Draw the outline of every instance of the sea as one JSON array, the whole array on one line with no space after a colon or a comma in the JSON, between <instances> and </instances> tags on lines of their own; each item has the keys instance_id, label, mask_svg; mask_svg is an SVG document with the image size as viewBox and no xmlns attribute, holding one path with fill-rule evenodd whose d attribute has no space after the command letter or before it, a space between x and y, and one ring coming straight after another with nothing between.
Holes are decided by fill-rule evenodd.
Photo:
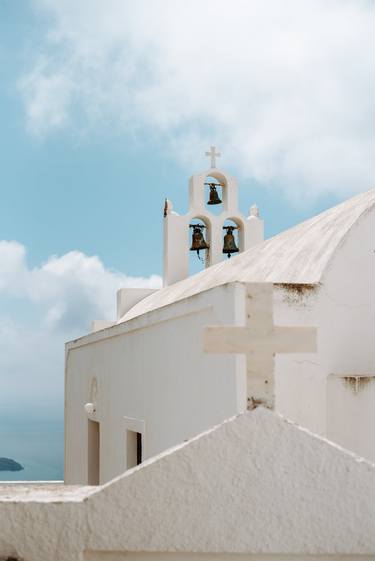
<instances>
[{"instance_id":1,"label":"sea","mask_svg":"<svg viewBox=\"0 0 375 561\"><path fill-rule=\"evenodd\" d=\"M21 464L25 468L20 471L0 471L0 481L34 481L63 480L64 435L62 414L49 416L43 415L39 416L36 412L30 412L23 410L17 412L13 411L3 411L0 407L0 457L10 458Z\"/></svg>"}]
</instances>

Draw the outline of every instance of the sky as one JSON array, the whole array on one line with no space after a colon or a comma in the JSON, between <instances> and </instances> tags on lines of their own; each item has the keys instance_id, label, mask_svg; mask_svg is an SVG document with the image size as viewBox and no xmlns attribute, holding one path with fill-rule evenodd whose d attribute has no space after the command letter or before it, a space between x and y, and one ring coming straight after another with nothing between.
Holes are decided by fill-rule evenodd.
<instances>
[{"instance_id":1,"label":"sky","mask_svg":"<svg viewBox=\"0 0 375 561\"><path fill-rule=\"evenodd\" d=\"M161 282L163 201L166 196L173 201L176 212L186 212L188 178L208 168L204 152L213 144L221 150L220 166L239 179L241 209L245 214L254 202L259 206L267 238L375 184L375 3L362 0L162 0L0 0L0 413L26 406L30 412L62 412L64 342L87 332L92 319L114 319L116 289L126 286L159 287Z\"/></svg>"}]
</instances>

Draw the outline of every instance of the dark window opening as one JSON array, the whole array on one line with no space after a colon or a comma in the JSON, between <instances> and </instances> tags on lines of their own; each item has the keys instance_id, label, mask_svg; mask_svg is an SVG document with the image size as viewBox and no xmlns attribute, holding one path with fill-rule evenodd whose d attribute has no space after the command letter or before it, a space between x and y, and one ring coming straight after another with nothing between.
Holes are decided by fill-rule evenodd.
<instances>
[{"instance_id":1,"label":"dark window opening","mask_svg":"<svg viewBox=\"0 0 375 561\"><path fill-rule=\"evenodd\" d=\"M127 469L131 468L142 463L142 434L138 432L127 430L126 456L126 463Z\"/></svg>"},{"instance_id":2,"label":"dark window opening","mask_svg":"<svg viewBox=\"0 0 375 561\"><path fill-rule=\"evenodd\" d=\"M141 462L142 464L142 434L140 433L136 433L137 437L137 464L138 466Z\"/></svg>"},{"instance_id":3,"label":"dark window opening","mask_svg":"<svg viewBox=\"0 0 375 561\"><path fill-rule=\"evenodd\" d=\"M99 485L100 481L100 427L99 423L88 419L88 470L87 475L88 485Z\"/></svg>"}]
</instances>

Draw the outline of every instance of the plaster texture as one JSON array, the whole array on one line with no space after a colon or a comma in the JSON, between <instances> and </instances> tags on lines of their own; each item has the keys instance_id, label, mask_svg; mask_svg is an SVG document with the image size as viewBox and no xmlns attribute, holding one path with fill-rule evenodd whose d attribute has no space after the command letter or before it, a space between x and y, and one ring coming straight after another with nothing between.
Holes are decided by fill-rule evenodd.
<instances>
[{"instance_id":1,"label":"plaster texture","mask_svg":"<svg viewBox=\"0 0 375 561\"><path fill-rule=\"evenodd\" d=\"M27 482L17 483L0 483L0 502L27 502L31 500L39 502L68 502L76 500L80 500L85 496L88 491L93 491L91 486L70 485L65 485L61 482L60 484L52 484L48 482L41 483Z\"/></svg>"},{"instance_id":2,"label":"plaster texture","mask_svg":"<svg viewBox=\"0 0 375 561\"><path fill-rule=\"evenodd\" d=\"M347 556L351 559L375 555L375 465L292 424L275 413L259 408L233 418L187 442L143 463L103 486L77 489L75 496L62 501L60 496L48 501L31 493L20 497L15 493L13 501L4 501L0 496L0 519L1 523L0 556L8 548L27 561L68 561L110 559L153 559L169 558L182 559L215 559L236 559L238 554L274 560L293 555L298 559L312 556L320 560L325 556Z\"/></svg>"},{"instance_id":3,"label":"plaster texture","mask_svg":"<svg viewBox=\"0 0 375 561\"><path fill-rule=\"evenodd\" d=\"M204 329L204 351L218 353L238 353L246 355L247 397L247 406L251 409L261 404L274 410L275 402L274 358L276 354L294 353L316 353L316 329L312 327L301 326L297 327L287 326L274 326L273 301L273 285L269 283L252 283L246 285L246 326L210 326Z\"/></svg>"},{"instance_id":4,"label":"plaster texture","mask_svg":"<svg viewBox=\"0 0 375 561\"><path fill-rule=\"evenodd\" d=\"M357 375L352 373L331 374L327 381L327 402L329 406L327 410L327 423L331 439L366 457L374 457L373 440L371 436L372 430L375 425L375 373Z\"/></svg>"},{"instance_id":5,"label":"plaster texture","mask_svg":"<svg viewBox=\"0 0 375 561\"><path fill-rule=\"evenodd\" d=\"M91 326L91 331L94 332L103 330L113 326L117 322L105 320L93 320Z\"/></svg>"},{"instance_id":6,"label":"plaster texture","mask_svg":"<svg viewBox=\"0 0 375 561\"><path fill-rule=\"evenodd\" d=\"M175 553L165 552L161 553L139 552L90 552L85 552L84 560L91 561L186 561L279 561L285 561L285 555L264 555L224 553L209 554L189 553ZM319 559L319 561L342 561L342 556L325 556L323 555L318 557L310 555L287 555L287 561L311 561L314 559ZM374 557L370 556L349 555L345 557L345 561L357 561L362 560L373 561Z\"/></svg>"},{"instance_id":7,"label":"plaster texture","mask_svg":"<svg viewBox=\"0 0 375 561\"><path fill-rule=\"evenodd\" d=\"M129 310L136 304L146 297L150 295L156 291L155 289L135 288L122 288L117 291L117 319L119 319Z\"/></svg>"},{"instance_id":8,"label":"plaster texture","mask_svg":"<svg viewBox=\"0 0 375 561\"><path fill-rule=\"evenodd\" d=\"M233 284L200 294L184 302L89 335L66 345L65 454L65 481L69 484L84 484L88 483L89 463L94 461L93 454L98 457L100 482L104 483L125 470L128 464L127 444L128 418L138 420L142 426L142 458L146 459L201 432L234 414L246 410L246 375L245 364L242 356L211 356L203 352L203 330L206 325L215 324L243 325L245 293L243 285ZM99 423L99 434L91 442L98 449L93 452L90 445L89 430L95 427L89 421ZM95 404L95 413L88 416L85 404Z\"/></svg>"}]
</instances>

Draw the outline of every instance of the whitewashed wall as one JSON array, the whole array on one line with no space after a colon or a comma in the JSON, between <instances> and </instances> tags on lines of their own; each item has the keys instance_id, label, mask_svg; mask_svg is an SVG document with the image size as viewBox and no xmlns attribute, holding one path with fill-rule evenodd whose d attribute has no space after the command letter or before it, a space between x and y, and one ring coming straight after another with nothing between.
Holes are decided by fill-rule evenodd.
<instances>
[{"instance_id":1,"label":"whitewashed wall","mask_svg":"<svg viewBox=\"0 0 375 561\"><path fill-rule=\"evenodd\" d=\"M327 400L329 406L327 412L327 430L330 439L355 452L373 460L375 459L374 448L375 404L375 376L355 375L331 375L328 377Z\"/></svg>"},{"instance_id":2,"label":"whitewashed wall","mask_svg":"<svg viewBox=\"0 0 375 561\"><path fill-rule=\"evenodd\" d=\"M91 335L69 346L67 366L66 481L84 483L87 479L87 421L83 406L90 399L89 389L92 378L97 377L99 391L97 417L101 424L101 481L105 481L123 471L126 465L124 417L131 417L144 423L144 457L149 457L202 431L232 414L243 410L245 399L244 356L206 355L202 350L202 333L205 326L215 324L242 324L244 320L243 285L228 285L210 290L99 333ZM375 440L373 434L375 402L372 382L363 387L360 394L353 392L349 384L333 386L332 377L364 376L371 378L375 373L375 348L373 336L375 320L375 259L373 235L375 220L375 211L370 211L354 226L341 244L324 275L321 284L313 286L275 285L275 323L281 325L310 325L318 328L318 352L314 355L299 354L276 357L276 410L292 420L318 434L325 436L375 461Z\"/></svg>"},{"instance_id":3,"label":"whitewashed wall","mask_svg":"<svg viewBox=\"0 0 375 561\"><path fill-rule=\"evenodd\" d=\"M93 552L89 551L84 553L84 561L287 561L317 561L342 561L342 556L338 555L288 555L287 558L284 554L278 555L235 554L215 553L211 554L193 553L172 553L168 552L158 553L136 552ZM355 555L346 555L344 561L373 561L375 557Z\"/></svg>"},{"instance_id":4,"label":"whitewashed wall","mask_svg":"<svg viewBox=\"0 0 375 561\"><path fill-rule=\"evenodd\" d=\"M360 392L354 392L352 383L344 384L340 378L362 376L371 379L375 374L375 345L374 341L375 305L375 211L371 210L355 224L336 252L323 277L321 285L316 290L307 288L301 292L294 289L293 285L276 289L275 323L313 325L318 328L318 353L313 357L305 355L281 356L276 359L276 409L301 425L375 461L375 441L373 437L375 398L373 383L363 385Z\"/></svg>"},{"instance_id":5,"label":"whitewashed wall","mask_svg":"<svg viewBox=\"0 0 375 561\"><path fill-rule=\"evenodd\" d=\"M66 434L65 479L67 483L86 483L88 470L87 459L88 421L84 406L91 399L90 388L94 377L97 381L97 409L95 417L100 423L100 480L103 483L126 470L126 416L142 422L144 427L143 444L143 457L148 458L201 432L245 408L245 374L243 357L203 354L203 327L210 324L240 324L244 322L243 285L232 285L219 287L104 331L92 334L68 345L66 364Z\"/></svg>"},{"instance_id":6,"label":"whitewashed wall","mask_svg":"<svg viewBox=\"0 0 375 561\"><path fill-rule=\"evenodd\" d=\"M316 285L306 286L279 285L274 288L274 323L280 325L309 325L317 328L317 353L313 355L309 354L277 355L275 361L275 392L276 396L275 405L277 411L304 427L308 428L314 433L324 435L326 427L326 374L322 364L324 360L324 351L321 344L322 324L319 309L320 288Z\"/></svg>"}]
</instances>

